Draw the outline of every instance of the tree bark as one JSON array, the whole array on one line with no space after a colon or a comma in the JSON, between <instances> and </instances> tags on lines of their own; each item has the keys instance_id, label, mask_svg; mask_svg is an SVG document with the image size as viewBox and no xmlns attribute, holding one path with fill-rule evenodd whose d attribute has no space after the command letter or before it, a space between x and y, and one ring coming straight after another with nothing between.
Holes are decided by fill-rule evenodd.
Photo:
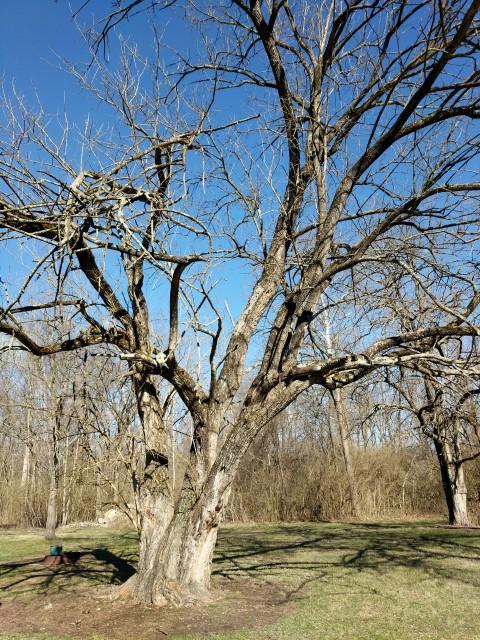
<instances>
[{"instance_id":1,"label":"tree bark","mask_svg":"<svg viewBox=\"0 0 480 640\"><path fill-rule=\"evenodd\" d=\"M137 602L161 605L168 603L178 606L187 604L194 601L208 599L210 595L211 566L222 509L214 495L203 495L192 505L194 498L191 490L186 487L174 507L163 495L156 495L153 491L146 500L144 496L142 529L140 539L140 553L137 573L125 584L122 590Z\"/></svg>"},{"instance_id":2,"label":"tree bark","mask_svg":"<svg viewBox=\"0 0 480 640\"><path fill-rule=\"evenodd\" d=\"M103 504L102 503L102 492L101 475L98 466L95 471L95 518L97 523L101 519L103 514L102 509Z\"/></svg>"},{"instance_id":3,"label":"tree bark","mask_svg":"<svg viewBox=\"0 0 480 640\"><path fill-rule=\"evenodd\" d=\"M23 494L26 495L28 491L28 487L30 475L30 464L31 452L30 448L29 443L25 444L22 469L21 484L21 489Z\"/></svg>"},{"instance_id":4,"label":"tree bark","mask_svg":"<svg viewBox=\"0 0 480 640\"><path fill-rule=\"evenodd\" d=\"M449 517L449 524L452 526L461 527L470 526L470 521L468 516L467 499L467 490L465 480L463 464L461 460L454 460L448 443L437 440L435 440L435 447L440 467L443 487L447 505Z\"/></svg>"},{"instance_id":5,"label":"tree bark","mask_svg":"<svg viewBox=\"0 0 480 640\"><path fill-rule=\"evenodd\" d=\"M25 498L28 494L29 482L30 478L31 462L31 449L32 445L31 430L31 420L30 409L28 406L27 411L27 429L24 453L22 469L21 484L21 490Z\"/></svg>"},{"instance_id":6,"label":"tree bark","mask_svg":"<svg viewBox=\"0 0 480 640\"><path fill-rule=\"evenodd\" d=\"M214 419L208 424L199 424L193 437L188 461L180 487L176 492L173 483L173 444L169 447L166 441L162 407L154 385L148 375L143 376L141 371L134 384L145 440L145 470L139 493L140 499L140 546L137 573L122 587L120 591L138 603L161 605L168 603L178 606L209 598L212 558L217 536L217 528L222 516L223 506L229 494L229 488L219 491L220 476L226 472L223 468L214 472L212 466L215 456L217 427ZM203 439L199 433L208 433L210 437Z\"/></svg>"},{"instance_id":7,"label":"tree bark","mask_svg":"<svg viewBox=\"0 0 480 640\"><path fill-rule=\"evenodd\" d=\"M27 426L26 439L24 447L24 452L20 485L22 508L22 519L24 523L29 523L29 500L30 488L32 485L31 478L33 470L32 459L32 445L30 408L27 408Z\"/></svg>"},{"instance_id":8,"label":"tree bark","mask_svg":"<svg viewBox=\"0 0 480 640\"><path fill-rule=\"evenodd\" d=\"M50 486L47 507L47 518L44 538L47 540L51 540L55 539L57 523L57 507L58 485L58 470L53 467L51 473Z\"/></svg>"},{"instance_id":9,"label":"tree bark","mask_svg":"<svg viewBox=\"0 0 480 640\"><path fill-rule=\"evenodd\" d=\"M361 515L354 467L351 454L350 446L349 429L346 410L342 394L340 389L336 389L332 391L332 396L342 447L342 449L349 486L352 504L352 513L355 518L360 518Z\"/></svg>"},{"instance_id":10,"label":"tree bark","mask_svg":"<svg viewBox=\"0 0 480 640\"><path fill-rule=\"evenodd\" d=\"M44 536L46 540L51 540L55 539L56 530L58 518L57 511L57 502L59 481L58 460L56 449L53 455L50 477L50 485L47 506L47 516L45 532Z\"/></svg>"},{"instance_id":11,"label":"tree bark","mask_svg":"<svg viewBox=\"0 0 480 640\"><path fill-rule=\"evenodd\" d=\"M44 536L46 540L51 540L55 539L56 529L58 522L57 503L59 484L59 475L58 439L57 437L60 424L62 409L62 402L60 398L56 403L55 414L52 426L52 453L50 475L50 485L47 506L47 516L45 532Z\"/></svg>"},{"instance_id":12,"label":"tree bark","mask_svg":"<svg viewBox=\"0 0 480 640\"><path fill-rule=\"evenodd\" d=\"M470 526L470 520L468 515L467 500L467 490L464 477L463 465L459 465L452 471L454 472L452 498L453 496L453 517L450 523L452 526L465 527Z\"/></svg>"}]
</instances>

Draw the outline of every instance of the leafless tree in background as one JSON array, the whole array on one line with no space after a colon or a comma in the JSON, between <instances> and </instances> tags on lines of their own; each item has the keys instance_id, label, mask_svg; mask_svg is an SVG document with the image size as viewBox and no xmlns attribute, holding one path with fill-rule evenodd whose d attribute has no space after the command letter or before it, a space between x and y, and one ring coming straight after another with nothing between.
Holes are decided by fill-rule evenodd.
<instances>
[{"instance_id":1,"label":"leafless tree in background","mask_svg":"<svg viewBox=\"0 0 480 640\"><path fill-rule=\"evenodd\" d=\"M88 67L70 69L98 99L100 121L109 108L110 127L91 118L82 130L51 126L45 113L29 110L19 96L4 95L0 158L3 187L0 197L0 225L3 243L26 242L36 257L23 284L3 298L0 331L37 356L104 345L128 363L142 428L145 468L141 486L141 537L138 573L123 587L135 600L154 603L179 602L208 595L212 557L218 526L237 471L255 435L302 393L316 384L334 391L382 367L417 366L425 362L441 364L445 376L457 378L480 370L474 348L467 357L444 354L440 346L451 337L475 342L478 335L478 183L472 169L478 149L478 0L410 2L406 0L289 2L234 1L220 6L186 3L199 51L194 58L179 50L178 62L161 69L161 54L150 60L128 43L113 63L103 62L94 43ZM181 481L172 479L173 444L155 380L164 379L183 402L191 421L189 454ZM404 287L420 286L435 304L427 326L403 328L384 303L396 297L399 280ZM329 354L315 338L315 328L330 307L357 336L354 349ZM96 43L130 24L121 18L148 7L153 21L184 5L180 2L137 2L115 4ZM228 313L214 285L226 267L237 272L234 287L248 291L241 310ZM53 325L68 316L70 330L47 342L34 341L30 328L48 308ZM48 303L32 304L25 299L35 277L55 275L56 289Z\"/></svg>"},{"instance_id":2,"label":"leafless tree in background","mask_svg":"<svg viewBox=\"0 0 480 640\"><path fill-rule=\"evenodd\" d=\"M398 408L405 412L410 412L415 418L418 427L425 436L433 443L437 457L449 516L449 523L453 526L467 526L471 524L467 504L467 486L465 476L465 467L467 462L474 460L480 455L480 442L478 428L478 378L469 380L462 379L460 385L441 377L441 372L423 366L420 371L404 373L394 381L387 375L391 386L397 390L399 399L404 403Z\"/></svg>"}]
</instances>

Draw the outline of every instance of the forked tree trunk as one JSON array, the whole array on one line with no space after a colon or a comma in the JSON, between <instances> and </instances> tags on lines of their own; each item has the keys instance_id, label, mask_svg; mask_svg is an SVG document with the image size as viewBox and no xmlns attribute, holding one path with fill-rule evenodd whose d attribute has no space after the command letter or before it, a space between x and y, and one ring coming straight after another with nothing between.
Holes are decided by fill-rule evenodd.
<instances>
[{"instance_id":1,"label":"forked tree trunk","mask_svg":"<svg viewBox=\"0 0 480 640\"><path fill-rule=\"evenodd\" d=\"M208 599L210 592L211 564L216 541L221 509L204 495L192 508L188 503L190 491L186 492L173 508L166 497L150 495L147 509L144 501L142 529L140 539L140 554L137 572L124 586L123 591L129 594L137 602L159 605L168 603L180 606L197 600Z\"/></svg>"},{"instance_id":2,"label":"forked tree trunk","mask_svg":"<svg viewBox=\"0 0 480 640\"><path fill-rule=\"evenodd\" d=\"M163 419L162 411L156 390L148 375L139 375L134 382L139 412L145 435L145 471L140 490L140 546L137 573L122 587L121 592L137 602L158 605L169 603L179 605L208 597L210 588L211 563L217 536L217 531L221 510L213 490L209 493L202 488L209 468L215 447L210 438L202 440L203 451L199 441L192 449L181 489L177 495L173 486L173 474L172 447L168 447L162 423Z\"/></svg>"}]
</instances>

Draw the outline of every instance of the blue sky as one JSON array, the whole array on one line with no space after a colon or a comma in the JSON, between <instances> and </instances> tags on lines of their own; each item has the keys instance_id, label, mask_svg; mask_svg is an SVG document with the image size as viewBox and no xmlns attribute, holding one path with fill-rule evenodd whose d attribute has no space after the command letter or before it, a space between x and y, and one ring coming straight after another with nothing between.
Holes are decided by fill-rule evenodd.
<instances>
[{"instance_id":1,"label":"blue sky","mask_svg":"<svg viewBox=\"0 0 480 640\"><path fill-rule=\"evenodd\" d=\"M32 103L35 90L48 111L54 113L61 111L66 100L75 103L75 94L78 93L73 84L63 71L55 67L58 63L54 51L62 51L67 55L74 55L80 44L80 37L70 17L70 10L67 2L50 0L3 0L0 11L0 75L6 92L10 93L13 82L19 94L23 95ZM0 272L3 279L11 281L24 271L18 262L23 258L19 253L8 251L3 244L0 248Z\"/></svg>"},{"instance_id":2,"label":"blue sky","mask_svg":"<svg viewBox=\"0 0 480 640\"><path fill-rule=\"evenodd\" d=\"M79 59L82 48L81 38L72 21L70 9L67 2L50 0L3 0L1 5L0 36L0 73L5 83L9 84L14 80L20 92L27 96L32 94L34 86L47 111L54 112L63 108L65 98L72 99L76 91L74 83L65 72L57 68L58 62L57 53L75 61Z\"/></svg>"},{"instance_id":3,"label":"blue sky","mask_svg":"<svg viewBox=\"0 0 480 640\"><path fill-rule=\"evenodd\" d=\"M72 11L80 6L84 0L76 0L71 4L66 0L2 0L0 7L0 76L7 85L14 81L20 92L26 96L34 96L34 87L46 112L54 114L63 111L65 103L70 114L80 118L85 109L85 93L79 100L78 84L67 72L59 68L61 64L60 57L74 64L87 62L89 58L88 50L72 18ZM169 46L195 54L196 39L173 9L167 13L157 15L156 25L167 55ZM151 33L147 26L147 17L144 13L122 24L122 30L130 35L136 42L149 48L151 41ZM88 26L92 24L92 12L94 8L96 17L106 15L112 0L97 0L85 8L78 18L79 23ZM109 52L115 51L116 37L113 33L109 41ZM229 100L229 106L233 106L233 101Z\"/></svg>"},{"instance_id":4,"label":"blue sky","mask_svg":"<svg viewBox=\"0 0 480 640\"><path fill-rule=\"evenodd\" d=\"M62 67L62 58L73 64L84 64L89 61L89 52L72 17L72 11L80 6L83 0L76 0L71 4L66 0L2 0L0 12L0 76L8 87L14 82L19 92L32 102L36 92L45 111L53 115L66 111L79 125L85 118L92 105L85 92L80 92L77 81ZM93 7L99 16L106 14L110 5L110 0L97 0L81 12L77 22L87 26L91 25ZM138 16L124 24L126 30L134 36L140 34L145 26L145 18ZM172 41L187 40L179 22L174 29L164 28L164 32ZM110 49L115 50L116 38L113 34L109 42ZM142 39L149 41L150 34ZM159 29L163 38L161 24Z\"/></svg>"},{"instance_id":5,"label":"blue sky","mask_svg":"<svg viewBox=\"0 0 480 640\"><path fill-rule=\"evenodd\" d=\"M0 17L0 73L6 92L10 93L14 82L17 93L25 97L28 104L34 105L37 99L54 121L56 115L68 114L69 124L81 125L91 113L99 117L99 105L85 91L81 91L76 80L62 68L61 57L73 64L83 64L89 60L89 53L72 18L72 8L67 0L2 0ZM31 256L25 243L21 252L15 242L0 246L0 277L3 282L13 285L26 277L31 265ZM221 309L227 296L230 311L237 316L245 299L239 280L238 265L232 265L228 270L222 269L222 280L217 288L217 302ZM166 44L184 48L195 47L195 38L187 33L183 22L169 12L169 23L162 23L163 13L159 20L158 29ZM146 17L138 16L125 25L127 31L138 37L145 25ZM158 291L155 297L158 301L152 310L152 316L168 311L162 303L157 304L166 297ZM109 9L110 0L97 1L91 5L101 15ZM229 96L221 97L227 118L233 109ZM80 16L82 23L91 22L91 10L89 5ZM150 33L146 36L143 32L143 44L148 47L150 43ZM115 48L116 38L113 34L109 44L112 52ZM72 7L76 8L82 3L75 1ZM169 55L166 47L164 55Z\"/></svg>"},{"instance_id":6,"label":"blue sky","mask_svg":"<svg viewBox=\"0 0 480 640\"><path fill-rule=\"evenodd\" d=\"M65 107L80 116L81 110L78 99L79 92L75 82L60 68L57 54L61 54L75 61L79 60L82 47L81 37L71 18L71 12L66 0L2 0L0 14L0 75L7 93L11 92L13 82L18 93L24 96L31 105L35 102L35 93L47 112L54 114L63 112ZM24 271L19 264L20 254L13 253L6 254L6 250L3 246L0 250L0 268L3 278L10 280Z\"/></svg>"}]
</instances>

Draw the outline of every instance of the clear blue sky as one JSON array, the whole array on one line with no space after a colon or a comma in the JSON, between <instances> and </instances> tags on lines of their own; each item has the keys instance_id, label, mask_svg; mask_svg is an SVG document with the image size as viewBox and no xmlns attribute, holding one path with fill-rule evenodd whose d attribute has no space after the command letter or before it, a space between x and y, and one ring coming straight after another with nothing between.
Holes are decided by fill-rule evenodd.
<instances>
[{"instance_id":1,"label":"clear blue sky","mask_svg":"<svg viewBox=\"0 0 480 640\"><path fill-rule=\"evenodd\" d=\"M20 92L26 96L31 95L35 86L46 111L54 113L63 109L65 95L70 103L78 92L72 79L63 71L57 68L59 63L56 53L60 54L74 62L86 59L80 36L71 18L71 13L68 3L64 0L2 0L0 12L0 73L4 83L10 84L14 80Z\"/></svg>"}]
</instances>

